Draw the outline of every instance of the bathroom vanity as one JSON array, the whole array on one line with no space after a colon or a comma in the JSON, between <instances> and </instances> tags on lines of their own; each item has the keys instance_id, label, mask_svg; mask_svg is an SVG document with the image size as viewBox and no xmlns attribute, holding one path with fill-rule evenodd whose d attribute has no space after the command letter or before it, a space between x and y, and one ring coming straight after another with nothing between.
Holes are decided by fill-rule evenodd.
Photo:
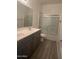
<instances>
[{"instance_id":1,"label":"bathroom vanity","mask_svg":"<svg viewBox=\"0 0 79 59\"><path fill-rule=\"evenodd\" d=\"M36 50L40 43L40 36L41 30L39 29L28 27L21 27L23 28L18 28L17 31L17 57L25 57L23 56L27 57L31 56L35 50Z\"/></svg>"}]
</instances>

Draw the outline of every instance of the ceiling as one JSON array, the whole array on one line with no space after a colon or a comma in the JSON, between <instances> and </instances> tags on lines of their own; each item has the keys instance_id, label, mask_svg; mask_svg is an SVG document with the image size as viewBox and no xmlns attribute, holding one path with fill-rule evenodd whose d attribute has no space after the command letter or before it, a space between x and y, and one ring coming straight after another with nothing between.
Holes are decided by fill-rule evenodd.
<instances>
[{"instance_id":1,"label":"ceiling","mask_svg":"<svg viewBox=\"0 0 79 59\"><path fill-rule=\"evenodd\" d=\"M62 0L40 0L41 2L41 4L55 4L62 3Z\"/></svg>"}]
</instances>

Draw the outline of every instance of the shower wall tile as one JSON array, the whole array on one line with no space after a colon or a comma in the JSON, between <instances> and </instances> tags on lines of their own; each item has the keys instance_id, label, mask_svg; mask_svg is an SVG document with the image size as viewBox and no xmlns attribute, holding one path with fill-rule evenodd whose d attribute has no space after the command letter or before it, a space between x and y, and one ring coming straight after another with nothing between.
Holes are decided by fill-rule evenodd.
<instances>
[{"instance_id":1,"label":"shower wall tile","mask_svg":"<svg viewBox=\"0 0 79 59\"><path fill-rule=\"evenodd\" d=\"M53 34L57 32L57 20L59 20L59 17L42 17L41 20L40 24L41 22L40 26L41 25L42 32L46 34Z\"/></svg>"}]
</instances>

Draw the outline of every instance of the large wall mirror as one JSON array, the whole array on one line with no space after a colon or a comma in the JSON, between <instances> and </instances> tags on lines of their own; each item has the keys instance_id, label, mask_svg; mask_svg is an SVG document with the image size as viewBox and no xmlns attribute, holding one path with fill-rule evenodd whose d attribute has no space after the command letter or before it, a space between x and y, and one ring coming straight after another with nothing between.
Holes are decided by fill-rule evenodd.
<instances>
[{"instance_id":1,"label":"large wall mirror","mask_svg":"<svg viewBox=\"0 0 79 59\"><path fill-rule=\"evenodd\" d=\"M17 28L25 27L32 26L33 13L32 9L28 7L23 5L23 4L18 1L17 2Z\"/></svg>"}]
</instances>

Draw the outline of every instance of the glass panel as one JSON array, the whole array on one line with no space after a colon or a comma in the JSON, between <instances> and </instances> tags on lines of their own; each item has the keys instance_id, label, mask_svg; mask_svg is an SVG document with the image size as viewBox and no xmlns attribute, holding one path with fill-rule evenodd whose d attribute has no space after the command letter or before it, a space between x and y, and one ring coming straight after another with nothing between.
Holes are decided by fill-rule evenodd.
<instances>
[{"instance_id":1,"label":"glass panel","mask_svg":"<svg viewBox=\"0 0 79 59\"><path fill-rule=\"evenodd\" d=\"M53 17L42 17L40 22L41 30L42 28L42 33L49 34L56 34L57 30L57 21L59 18L60 17L55 17L51 16Z\"/></svg>"}]
</instances>

